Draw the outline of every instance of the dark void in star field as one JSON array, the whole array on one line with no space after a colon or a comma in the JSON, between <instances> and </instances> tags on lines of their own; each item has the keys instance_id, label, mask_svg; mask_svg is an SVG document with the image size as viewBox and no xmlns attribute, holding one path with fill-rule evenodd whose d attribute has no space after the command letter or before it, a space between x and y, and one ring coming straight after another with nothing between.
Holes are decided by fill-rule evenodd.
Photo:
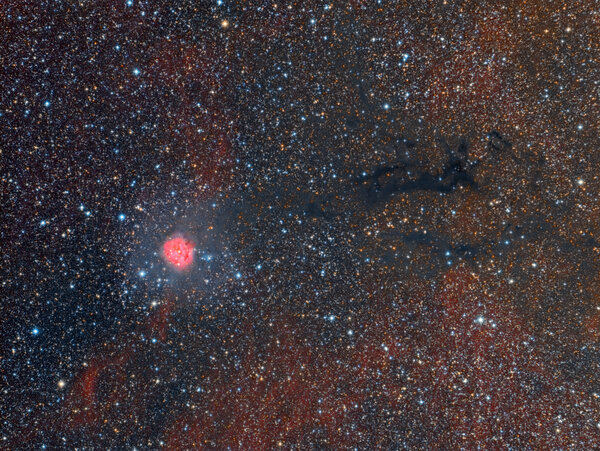
<instances>
[{"instance_id":1,"label":"dark void in star field","mask_svg":"<svg viewBox=\"0 0 600 451\"><path fill-rule=\"evenodd\" d=\"M499 449L597 449L600 442L600 137L600 13L593 1L309 1L5 0L0 2L0 445L1 449L397 449L420 450Z\"/></svg>"}]
</instances>

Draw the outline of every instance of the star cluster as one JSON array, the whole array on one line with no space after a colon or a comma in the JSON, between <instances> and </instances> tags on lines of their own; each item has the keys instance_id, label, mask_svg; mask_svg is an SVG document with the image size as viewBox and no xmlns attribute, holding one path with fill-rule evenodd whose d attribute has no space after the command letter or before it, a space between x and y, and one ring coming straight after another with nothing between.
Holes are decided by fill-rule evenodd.
<instances>
[{"instance_id":1,"label":"star cluster","mask_svg":"<svg viewBox=\"0 0 600 451\"><path fill-rule=\"evenodd\" d=\"M0 6L0 184L1 188L0 449L594 449L600 441L600 183L599 174L600 13L592 2L518 1L499 2L391 1L304 2L156 0L38 1L6 0Z\"/></svg>"}]
</instances>

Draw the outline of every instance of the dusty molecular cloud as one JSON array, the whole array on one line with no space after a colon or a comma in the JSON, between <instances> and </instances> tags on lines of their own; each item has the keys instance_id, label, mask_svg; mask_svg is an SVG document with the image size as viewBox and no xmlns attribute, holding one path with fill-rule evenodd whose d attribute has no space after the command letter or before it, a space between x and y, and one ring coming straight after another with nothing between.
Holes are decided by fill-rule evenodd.
<instances>
[{"instance_id":1,"label":"dusty molecular cloud","mask_svg":"<svg viewBox=\"0 0 600 451\"><path fill-rule=\"evenodd\" d=\"M0 243L0 449L365 449L596 449L600 440L600 181L599 176L600 12L594 2L516 1L501 2L391 1L304 2L156 0L38 1L6 0L0 3Z\"/></svg>"}]
</instances>

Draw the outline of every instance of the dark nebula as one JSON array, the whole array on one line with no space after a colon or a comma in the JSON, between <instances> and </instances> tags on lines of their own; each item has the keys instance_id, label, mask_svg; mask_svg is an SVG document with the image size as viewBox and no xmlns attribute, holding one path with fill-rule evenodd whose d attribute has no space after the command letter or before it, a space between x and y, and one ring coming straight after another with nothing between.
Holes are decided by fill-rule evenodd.
<instances>
[{"instance_id":1,"label":"dark nebula","mask_svg":"<svg viewBox=\"0 0 600 451\"><path fill-rule=\"evenodd\" d=\"M591 450L600 448L600 129L600 15L594 2L516 1L499 2L375 1L320 2L103 0L78 2L6 0L0 2L0 243L0 449L240 449L315 449L400 450L516 449Z\"/></svg>"}]
</instances>

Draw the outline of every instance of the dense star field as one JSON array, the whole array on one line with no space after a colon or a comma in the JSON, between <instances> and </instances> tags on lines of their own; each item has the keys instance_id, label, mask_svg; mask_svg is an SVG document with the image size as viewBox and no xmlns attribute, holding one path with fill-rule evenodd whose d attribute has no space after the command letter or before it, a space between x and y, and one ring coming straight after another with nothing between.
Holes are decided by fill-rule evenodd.
<instances>
[{"instance_id":1,"label":"dense star field","mask_svg":"<svg viewBox=\"0 0 600 451\"><path fill-rule=\"evenodd\" d=\"M404 449L411 450L522 449L599 450L600 444L600 8L595 1L305 1L7 0L0 1L0 306L0 449Z\"/></svg>"}]
</instances>

